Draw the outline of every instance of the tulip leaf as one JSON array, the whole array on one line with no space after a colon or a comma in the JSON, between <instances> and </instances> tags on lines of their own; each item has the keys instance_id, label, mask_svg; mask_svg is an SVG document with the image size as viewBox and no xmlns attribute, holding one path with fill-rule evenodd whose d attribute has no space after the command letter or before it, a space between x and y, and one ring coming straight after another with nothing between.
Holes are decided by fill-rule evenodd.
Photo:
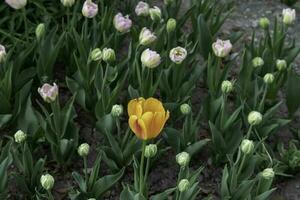
<instances>
[{"instance_id":1,"label":"tulip leaf","mask_svg":"<svg viewBox=\"0 0 300 200\"><path fill-rule=\"evenodd\" d=\"M300 75L297 74L293 69L289 69L287 82L286 93L286 102L290 115L294 114L298 109L300 106L300 100L299 102L300 94L300 86L299 88L300 82Z\"/></svg>"}]
</instances>

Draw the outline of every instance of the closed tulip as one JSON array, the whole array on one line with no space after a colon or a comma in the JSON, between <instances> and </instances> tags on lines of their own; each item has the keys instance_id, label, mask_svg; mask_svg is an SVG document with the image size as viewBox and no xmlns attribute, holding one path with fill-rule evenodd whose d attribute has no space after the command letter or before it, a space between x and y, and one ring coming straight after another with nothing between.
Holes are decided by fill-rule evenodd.
<instances>
[{"instance_id":1,"label":"closed tulip","mask_svg":"<svg viewBox=\"0 0 300 200\"><path fill-rule=\"evenodd\" d=\"M84 16L88 18L92 18L96 16L98 12L98 6L95 2L94 4L91 0L86 0L83 5L82 10L83 17Z\"/></svg>"},{"instance_id":2,"label":"closed tulip","mask_svg":"<svg viewBox=\"0 0 300 200\"><path fill-rule=\"evenodd\" d=\"M27 0L5 0L5 1L8 5L14 9L15 9L17 10L22 8L26 6L27 2Z\"/></svg>"},{"instance_id":3,"label":"closed tulip","mask_svg":"<svg viewBox=\"0 0 300 200\"><path fill-rule=\"evenodd\" d=\"M54 83L53 82L53 86L47 83L45 84L40 88L38 88L38 91L41 96L44 100L44 101L49 103L54 102L58 95L58 86Z\"/></svg>"},{"instance_id":4,"label":"closed tulip","mask_svg":"<svg viewBox=\"0 0 300 200\"><path fill-rule=\"evenodd\" d=\"M122 33L124 33L129 32L131 27L132 27L132 22L129 18L129 16L123 16L123 14L122 13L118 13L117 16L116 14L113 20L114 28L115 26L116 30Z\"/></svg>"},{"instance_id":5,"label":"closed tulip","mask_svg":"<svg viewBox=\"0 0 300 200\"><path fill-rule=\"evenodd\" d=\"M229 54L232 49L232 45L230 41L228 40L222 41L224 40L217 39L217 40L214 44L213 42L212 48L216 56L219 57L223 58L227 56L228 54L229 56Z\"/></svg>"},{"instance_id":6,"label":"closed tulip","mask_svg":"<svg viewBox=\"0 0 300 200\"><path fill-rule=\"evenodd\" d=\"M169 117L169 111L166 111L160 101L154 98L149 98L145 100L144 98L137 98L139 99L134 99L129 102L128 105L129 125L131 129L139 139L144 140L148 140L157 137L162 130L165 124Z\"/></svg>"}]
</instances>

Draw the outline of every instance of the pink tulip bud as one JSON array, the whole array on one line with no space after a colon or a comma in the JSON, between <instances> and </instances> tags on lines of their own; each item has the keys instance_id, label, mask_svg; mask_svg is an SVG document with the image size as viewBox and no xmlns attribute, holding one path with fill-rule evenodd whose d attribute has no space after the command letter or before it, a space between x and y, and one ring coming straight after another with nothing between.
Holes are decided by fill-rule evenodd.
<instances>
[{"instance_id":1,"label":"pink tulip bud","mask_svg":"<svg viewBox=\"0 0 300 200\"><path fill-rule=\"evenodd\" d=\"M98 5L94 3L90 0L86 0L83 5L82 12L83 16L87 17L88 18L92 18L96 16L98 12Z\"/></svg>"},{"instance_id":2,"label":"pink tulip bud","mask_svg":"<svg viewBox=\"0 0 300 200\"><path fill-rule=\"evenodd\" d=\"M228 54L229 56L229 54L232 49L232 45L230 41L228 40L222 41L224 40L216 39L218 40L214 43L212 45L213 50L216 56L219 57L223 58L227 56Z\"/></svg>"},{"instance_id":3,"label":"pink tulip bud","mask_svg":"<svg viewBox=\"0 0 300 200\"><path fill-rule=\"evenodd\" d=\"M124 17L122 13L118 13L114 18L113 23L116 29L117 30L122 33L124 33L129 32L132 25L132 21L130 20L128 15Z\"/></svg>"},{"instance_id":4,"label":"pink tulip bud","mask_svg":"<svg viewBox=\"0 0 300 200\"><path fill-rule=\"evenodd\" d=\"M46 83L40 88L38 88L38 91L41 96L45 102L50 103L56 100L56 99L58 95L58 87L54 82L52 87L50 84Z\"/></svg>"}]
</instances>

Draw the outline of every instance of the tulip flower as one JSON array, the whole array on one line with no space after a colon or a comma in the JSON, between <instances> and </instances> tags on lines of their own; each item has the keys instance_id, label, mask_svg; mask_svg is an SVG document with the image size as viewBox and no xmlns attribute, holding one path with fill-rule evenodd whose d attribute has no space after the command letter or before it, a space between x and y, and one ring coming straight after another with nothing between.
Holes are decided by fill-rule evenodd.
<instances>
[{"instance_id":1,"label":"tulip flower","mask_svg":"<svg viewBox=\"0 0 300 200\"><path fill-rule=\"evenodd\" d=\"M161 62L161 58L159 54L156 52L149 49L145 49L147 50L144 50L141 56L141 61L143 65L149 68L154 68L158 66Z\"/></svg>"},{"instance_id":2,"label":"tulip flower","mask_svg":"<svg viewBox=\"0 0 300 200\"><path fill-rule=\"evenodd\" d=\"M139 16L148 16L149 14L149 10L150 8L148 3L142 1L138 2L138 3L135 9L135 13Z\"/></svg>"},{"instance_id":3,"label":"tulip flower","mask_svg":"<svg viewBox=\"0 0 300 200\"><path fill-rule=\"evenodd\" d=\"M130 20L128 15L124 17L122 13L118 13L114 18L113 21L114 27L115 25L116 30L122 33L124 33L129 32L132 25L132 21Z\"/></svg>"},{"instance_id":4,"label":"tulip flower","mask_svg":"<svg viewBox=\"0 0 300 200\"><path fill-rule=\"evenodd\" d=\"M139 37L139 43L142 45L146 46L154 42L157 38L154 33L153 33L148 29L144 27L141 31Z\"/></svg>"},{"instance_id":5,"label":"tulip flower","mask_svg":"<svg viewBox=\"0 0 300 200\"><path fill-rule=\"evenodd\" d=\"M61 0L61 4L62 3L64 7L72 7L74 5L75 1L76 0Z\"/></svg>"},{"instance_id":6,"label":"tulip flower","mask_svg":"<svg viewBox=\"0 0 300 200\"><path fill-rule=\"evenodd\" d=\"M83 5L82 10L83 17L84 16L88 18L92 18L96 16L98 12L98 5L94 3L90 0L86 0Z\"/></svg>"},{"instance_id":7,"label":"tulip flower","mask_svg":"<svg viewBox=\"0 0 300 200\"><path fill-rule=\"evenodd\" d=\"M283 9L282 13L283 17L283 23L287 25L289 25L293 23L296 19L296 13L295 9L294 9L286 8L288 9Z\"/></svg>"},{"instance_id":8,"label":"tulip flower","mask_svg":"<svg viewBox=\"0 0 300 200\"><path fill-rule=\"evenodd\" d=\"M128 105L129 125L131 129L139 139L144 140L148 140L157 137L162 130L165 124L169 117L169 111L165 111L164 107L160 101L154 98L149 98L145 100L144 98L137 98L139 99L134 99L129 102Z\"/></svg>"},{"instance_id":9,"label":"tulip flower","mask_svg":"<svg viewBox=\"0 0 300 200\"><path fill-rule=\"evenodd\" d=\"M149 9L150 17L153 21L160 21L161 19L161 14L162 16L161 12L161 9L159 7L155 6L154 7Z\"/></svg>"},{"instance_id":10,"label":"tulip flower","mask_svg":"<svg viewBox=\"0 0 300 200\"><path fill-rule=\"evenodd\" d=\"M224 40L217 39L217 41L216 42L212 44L212 48L216 56L219 57L223 58L227 56L228 54L229 56L229 54L232 49L232 45L230 41L228 40L222 41Z\"/></svg>"},{"instance_id":11,"label":"tulip flower","mask_svg":"<svg viewBox=\"0 0 300 200\"><path fill-rule=\"evenodd\" d=\"M27 2L27 0L5 0L5 1L8 5L14 9L15 9L17 10L22 8L26 6Z\"/></svg>"},{"instance_id":12,"label":"tulip flower","mask_svg":"<svg viewBox=\"0 0 300 200\"><path fill-rule=\"evenodd\" d=\"M179 47L175 47L177 48L174 48L170 51L169 56L172 61L173 62L177 64L181 64L185 59L187 55L187 52L185 48Z\"/></svg>"},{"instance_id":13,"label":"tulip flower","mask_svg":"<svg viewBox=\"0 0 300 200\"><path fill-rule=\"evenodd\" d=\"M0 63L4 62L6 58L6 54L7 56L6 51L6 50L4 46L0 44Z\"/></svg>"},{"instance_id":14,"label":"tulip flower","mask_svg":"<svg viewBox=\"0 0 300 200\"><path fill-rule=\"evenodd\" d=\"M40 88L38 88L38 91L41 96L44 100L45 101L49 103L54 102L52 101L56 101L55 100L58 95L58 87L54 82L52 87L51 85L46 83L47 84L45 84Z\"/></svg>"}]
</instances>

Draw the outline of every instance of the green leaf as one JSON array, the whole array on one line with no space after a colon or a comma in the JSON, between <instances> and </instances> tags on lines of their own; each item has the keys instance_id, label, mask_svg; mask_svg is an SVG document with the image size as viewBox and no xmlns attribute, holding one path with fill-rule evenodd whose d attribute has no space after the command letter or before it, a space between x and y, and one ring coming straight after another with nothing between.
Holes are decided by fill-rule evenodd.
<instances>
[{"instance_id":1,"label":"green leaf","mask_svg":"<svg viewBox=\"0 0 300 200\"><path fill-rule=\"evenodd\" d=\"M287 84L286 93L286 102L290 115L294 114L298 109L300 105L300 100L299 102L300 96L300 86L299 88L300 82L300 77L291 67L288 72Z\"/></svg>"},{"instance_id":2,"label":"green leaf","mask_svg":"<svg viewBox=\"0 0 300 200\"><path fill-rule=\"evenodd\" d=\"M82 192L86 192L87 186L86 188L86 183L84 179L79 173L75 172L73 172L72 175L75 180L77 183L79 187Z\"/></svg>"}]
</instances>

